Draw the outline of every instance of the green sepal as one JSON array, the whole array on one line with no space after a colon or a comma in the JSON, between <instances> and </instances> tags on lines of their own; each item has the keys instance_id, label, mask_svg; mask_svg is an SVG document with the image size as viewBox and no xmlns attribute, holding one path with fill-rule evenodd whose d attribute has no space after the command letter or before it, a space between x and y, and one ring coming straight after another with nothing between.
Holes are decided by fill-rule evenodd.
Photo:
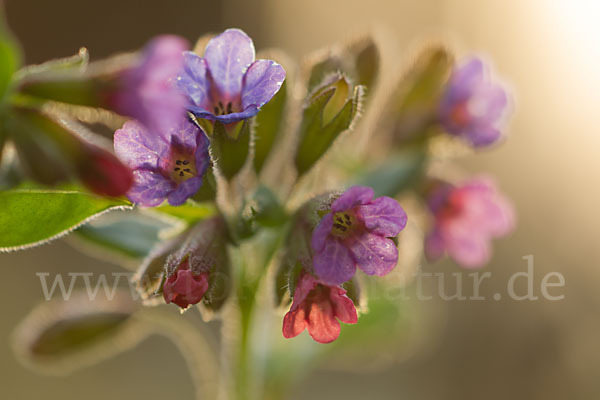
<instances>
[{"instance_id":1,"label":"green sepal","mask_svg":"<svg viewBox=\"0 0 600 400\"><path fill-rule=\"evenodd\" d=\"M287 86L287 81L284 81L280 89L270 101L262 107L256 118L256 122L254 146L254 170L259 173L272 149L277 137L284 125L284 114L287 102L288 93Z\"/></svg>"},{"instance_id":2,"label":"green sepal","mask_svg":"<svg viewBox=\"0 0 600 400\"><path fill-rule=\"evenodd\" d=\"M350 92L350 87L345 77L339 76L320 88L310 97L304 110L299 135L299 143L295 157L295 164L299 175L305 174L327 151L339 135L350 128L358 116L363 90L363 86L354 87L349 98L343 100L343 96L335 96Z\"/></svg>"},{"instance_id":3,"label":"green sepal","mask_svg":"<svg viewBox=\"0 0 600 400\"><path fill-rule=\"evenodd\" d=\"M243 121L226 126L220 122L215 121L213 132L210 138L213 161L223 175L230 181L240 171L245 164L250 152L251 139L252 135L252 120L248 119Z\"/></svg>"},{"instance_id":4,"label":"green sepal","mask_svg":"<svg viewBox=\"0 0 600 400\"><path fill-rule=\"evenodd\" d=\"M443 47L435 47L423 51L412 66L404 75L394 90L384 110L380 130L390 130L396 143L404 143L428 135L432 125L436 123L438 106L454 64L453 56Z\"/></svg>"},{"instance_id":5,"label":"green sepal","mask_svg":"<svg viewBox=\"0 0 600 400\"><path fill-rule=\"evenodd\" d=\"M364 85L369 92L375 86L378 76L380 68L380 57L379 50L376 43L372 37L367 36L349 43L344 46L323 51L311 62L307 87L309 92L314 90L325 79L332 74L340 72L349 77L355 85Z\"/></svg>"}]
</instances>

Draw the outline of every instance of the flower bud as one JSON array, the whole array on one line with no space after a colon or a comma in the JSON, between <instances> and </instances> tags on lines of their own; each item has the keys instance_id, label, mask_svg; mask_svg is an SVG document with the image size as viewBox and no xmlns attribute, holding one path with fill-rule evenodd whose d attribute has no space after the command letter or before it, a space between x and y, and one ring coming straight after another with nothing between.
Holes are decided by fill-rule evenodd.
<instances>
[{"instance_id":1,"label":"flower bud","mask_svg":"<svg viewBox=\"0 0 600 400\"><path fill-rule=\"evenodd\" d=\"M79 133L80 126L73 121L49 115L37 109L24 107L13 107L9 122L11 129L11 137L14 141L21 160L25 168L24 172L40 183L51 185L66 181L73 177L78 177L87 188L100 195L117 197L125 194L133 182L132 172L112 154L100 147L85 140Z\"/></svg>"},{"instance_id":2,"label":"flower bud","mask_svg":"<svg viewBox=\"0 0 600 400\"><path fill-rule=\"evenodd\" d=\"M230 284L229 261L226 246L227 235L225 222L222 216L218 216L200 222L191 230L182 246L167 258L165 269L167 279L163 287L164 300L168 303L172 302L185 309L202 301L205 307L216 312L224 303L230 292Z\"/></svg>"},{"instance_id":3,"label":"flower bud","mask_svg":"<svg viewBox=\"0 0 600 400\"><path fill-rule=\"evenodd\" d=\"M302 174L309 170L327 151L339 135L349 129L358 116L363 95L364 87L360 85L352 87L344 75L335 74L324 81L324 83L308 96L303 112L302 119L299 129L299 141L295 156L295 163L298 173Z\"/></svg>"},{"instance_id":4,"label":"flower bud","mask_svg":"<svg viewBox=\"0 0 600 400\"><path fill-rule=\"evenodd\" d=\"M111 153L98 147L90 145L83 146L83 152L87 157L80 161L77 170L77 174L86 187L95 193L105 196L117 197L122 195L127 192L133 183L133 175L131 170L124 165Z\"/></svg>"}]
</instances>

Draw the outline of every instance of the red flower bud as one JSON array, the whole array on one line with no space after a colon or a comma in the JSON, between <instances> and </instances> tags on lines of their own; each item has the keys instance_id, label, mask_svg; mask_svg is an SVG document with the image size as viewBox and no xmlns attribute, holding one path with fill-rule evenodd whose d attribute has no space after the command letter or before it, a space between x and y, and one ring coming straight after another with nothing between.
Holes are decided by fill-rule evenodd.
<instances>
[{"instance_id":1,"label":"red flower bud","mask_svg":"<svg viewBox=\"0 0 600 400\"><path fill-rule=\"evenodd\" d=\"M118 160L117 157L109 152L94 146L86 146L84 152L87 157L81 160L78 166L77 172L82 182L92 191L100 195L116 197L124 195L129 189L133 183L133 176L132 171Z\"/></svg>"},{"instance_id":2,"label":"red flower bud","mask_svg":"<svg viewBox=\"0 0 600 400\"><path fill-rule=\"evenodd\" d=\"M201 301L209 286L208 276L208 272L193 273L189 268L189 258L186 258L167 280L164 285L163 290L163 295L166 303L174 303L184 309Z\"/></svg>"}]
</instances>

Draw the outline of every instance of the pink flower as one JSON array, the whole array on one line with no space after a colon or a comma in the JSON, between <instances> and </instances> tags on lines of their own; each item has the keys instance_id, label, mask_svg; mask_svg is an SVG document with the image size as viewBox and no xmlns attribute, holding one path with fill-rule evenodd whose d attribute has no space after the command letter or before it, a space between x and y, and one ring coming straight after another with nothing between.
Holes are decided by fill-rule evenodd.
<instances>
[{"instance_id":1,"label":"pink flower","mask_svg":"<svg viewBox=\"0 0 600 400\"><path fill-rule=\"evenodd\" d=\"M498 193L491 181L483 180L472 180L460 186L456 187L446 183L442 183L431 192L428 198L429 207L433 215L435 225L425 238L425 252L428 259L433 260L439 259L446 253L458 263L466 268L477 268L483 266L489 261L491 254L490 243L491 239L500 237L509 233L514 225L514 219L513 210L508 200Z\"/></svg>"},{"instance_id":2,"label":"pink flower","mask_svg":"<svg viewBox=\"0 0 600 400\"><path fill-rule=\"evenodd\" d=\"M384 276L397 265L398 253L395 243L390 238L397 236L407 223L407 215L395 199L384 196L373 199L374 193L372 188L360 186L355 186L350 188L331 204L331 212L324 216L312 234L311 246L314 252L314 269L320 280L330 285L339 285L349 280L354 276L357 267L369 275Z\"/></svg>"},{"instance_id":3,"label":"pink flower","mask_svg":"<svg viewBox=\"0 0 600 400\"><path fill-rule=\"evenodd\" d=\"M189 258L186 258L167 280L164 285L163 290L163 295L166 303L174 303L183 309L200 302L208 289L209 283L208 279L209 275L207 271L195 273L190 270L189 265Z\"/></svg>"},{"instance_id":4,"label":"pink flower","mask_svg":"<svg viewBox=\"0 0 600 400\"><path fill-rule=\"evenodd\" d=\"M351 299L346 296L346 291L339 286L330 286L317 281L311 274L304 272L300 277L294 293L293 303L289 311L285 316L283 322L283 336L287 338L296 337L306 328L313 339L320 343L329 343L335 340L339 336L341 328L339 321L354 325L357 321L357 312Z\"/></svg>"}]
</instances>

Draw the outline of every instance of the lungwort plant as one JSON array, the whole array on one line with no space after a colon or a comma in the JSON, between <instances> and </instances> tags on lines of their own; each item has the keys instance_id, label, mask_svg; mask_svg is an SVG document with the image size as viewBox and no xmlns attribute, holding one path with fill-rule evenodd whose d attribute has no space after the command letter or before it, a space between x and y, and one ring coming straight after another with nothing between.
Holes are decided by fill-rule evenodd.
<instances>
[{"instance_id":1,"label":"lungwort plant","mask_svg":"<svg viewBox=\"0 0 600 400\"><path fill-rule=\"evenodd\" d=\"M109 255L126 268L135 264L131 293L121 290L111 299L89 299L82 290L67 301L51 299L32 312L14 332L15 349L25 363L48 372L68 371L126 349L153 332L169 336L182 351L201 398L278 399L314 364L345 356L362 358L392 351L402 342L411 311L403 301L385 294L399 282L389 277L412 269L423 257L434 260L446 254L468 269L482 267L491 257L490 240L507 234L513 226L512 208L489 179L454 180L432 168L433 162L447 166L448 155L493 146L504 139L509 96L478 57L458 60L443 46L427 46L393 79L381 76L378 42L369 36L316 53L299 66L278 50L255 53L254 41L240 29L231 29L202 38L192 51L184 39L174 36L157 36L138 52L89 63L86 49L71 57L23 67L17 42L4 30L0 39L0 143L1 150L0 247L2 251L23 250L68 235L94 254ZM196 326L177 311L201 312L206 326ZM221 326L222 340L207 339L214 324Z\"/></svg>"}]
</instances>

